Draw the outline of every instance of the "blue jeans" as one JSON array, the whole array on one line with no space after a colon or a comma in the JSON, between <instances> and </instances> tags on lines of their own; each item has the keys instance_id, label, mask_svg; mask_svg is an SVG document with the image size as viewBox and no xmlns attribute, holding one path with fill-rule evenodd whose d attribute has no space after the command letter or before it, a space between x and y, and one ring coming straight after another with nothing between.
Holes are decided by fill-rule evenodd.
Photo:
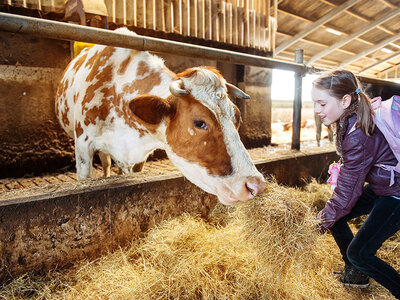
<instances>
[{"instance_id":1,"label":"blue jeans","mask_svg":"<svg viewBox=\"0 0 400 300\"><path fill-rule=\"evenodd\" d=\"M400 199L388 196L384 196L380 197L374 194L369 185L365 185L362 194L354 207L350 213L335 223L330 230L339 248L343 258L346 264L351 264L358 269L375 280L390 291L396 298L400 299L400 274L388 264L374 255L381 246L383 242L400 230ZM369 215L355 236L354 236L347 222L352 219L369 213Z\"/></svg>"}]
</instances>

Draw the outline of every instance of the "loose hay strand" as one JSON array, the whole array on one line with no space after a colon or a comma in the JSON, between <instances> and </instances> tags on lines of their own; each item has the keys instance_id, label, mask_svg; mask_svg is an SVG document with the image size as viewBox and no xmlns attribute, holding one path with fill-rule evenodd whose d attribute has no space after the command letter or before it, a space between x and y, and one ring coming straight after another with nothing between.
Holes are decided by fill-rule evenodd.
<instances>
[{"instance_id":1,"label":"loose hay strand","mask_svg":"<svg viewBox=\"0 0 400 300\"><path fill-rule=\"evenodd\" d=\"M63 274L55 271L43 278L26 275L15 280L0 290L0 297L6 299L206 299L393 299L386 290L375 283L367 292L346 289L333 277L333 271L339 269L341 262L339 252L330 234L319 235L315 229L315 212L319 201L328 199L331 193L328 186L318 184L314 181L303 189L288 188L280 186L275 182L268 183L266 192L250 202L244 203L234 208L218 206L210 216L208 221L188 215L162 222L148 232L145 238L135 242L126 249L120 249L93 262L82 262L77 267ZM400 263L395 252L400 238L396 236L385 244L381 252L399 270Z\"/></svg>"}]
</instances>

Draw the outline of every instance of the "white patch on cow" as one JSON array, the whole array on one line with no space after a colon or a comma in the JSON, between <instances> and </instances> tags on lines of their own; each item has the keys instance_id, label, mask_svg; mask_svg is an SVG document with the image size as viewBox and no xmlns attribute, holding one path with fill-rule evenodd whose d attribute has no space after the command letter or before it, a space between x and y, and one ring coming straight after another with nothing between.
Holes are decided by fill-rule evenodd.
<instances>
[{"instance_id":1,"label":"white patch on cow","mask_svg":"<svg viewBox=\"0 0 400 300\"><path fill-rule=\"evenodd\" d=\"M187 129L190 135L193 136L194 135L194 131L190 128Z\"/></svg>"},{"instance_id":2,"label":"white patch on cow","mask_svg":"<svg viewBox=\"0 0 400 300\"><path fill-rule=\"evenodd\" d=\"M208 142L204 141L203 144L206 145L207 143Z\"/></svg>"}]
</instances>

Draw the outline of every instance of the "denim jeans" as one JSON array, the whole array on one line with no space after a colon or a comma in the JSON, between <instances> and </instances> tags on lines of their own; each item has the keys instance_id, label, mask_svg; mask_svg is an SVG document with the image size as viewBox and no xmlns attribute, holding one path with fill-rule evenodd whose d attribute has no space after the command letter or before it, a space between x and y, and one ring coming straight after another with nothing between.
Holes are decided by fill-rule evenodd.
<instances>
[{"instance_id":1,"label":"denim jeans","mask_svg":"<svg viewBox=\"0 0 400 300\"><path fill-rule=\"evenodd\" d=\"M400 199L388 196L384 196L380 197L374 194L369 185L365 185L362 194L354 207L350 213L335 223L330 230L339 248L343 258L346 264L351 264L358 269L375 280L390 291L396 298L400 299L400 274L387 263L375 256L378 249L382 246L383 242L400 230ZM355 236L354 236L347 222L352 219L369 213L369 215Z\"/></svg>"}]
</instances>

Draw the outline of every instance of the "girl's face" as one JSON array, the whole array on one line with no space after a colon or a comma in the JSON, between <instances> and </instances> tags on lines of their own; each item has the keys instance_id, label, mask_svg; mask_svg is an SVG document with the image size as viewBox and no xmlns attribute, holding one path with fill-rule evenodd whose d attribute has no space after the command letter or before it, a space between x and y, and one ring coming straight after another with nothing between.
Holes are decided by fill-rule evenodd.
<instances>
[{"instance_id":1,"label":"girl's face","mask_svg":"<svg viewBox=\"0 0 400 300\"><path fill-rule=\"evenodd\" d=\"M338 99L330 95L326 89L321 89L314 86L313 85L311 93L312 99L314 103L314 109L315 113L319 116L323 124L329 125L337 121L341 117L348 105L346 99L347 94L343 99L338 100Z\"/></svg>"}]
</instances>

